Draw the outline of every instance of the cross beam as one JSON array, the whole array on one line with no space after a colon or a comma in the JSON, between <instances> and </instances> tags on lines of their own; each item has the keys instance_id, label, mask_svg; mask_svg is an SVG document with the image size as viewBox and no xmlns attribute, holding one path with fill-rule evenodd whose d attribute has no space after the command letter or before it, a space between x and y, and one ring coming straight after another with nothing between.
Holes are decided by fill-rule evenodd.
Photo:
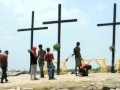
<instances>
[{"instance_id":1,"label":"cross beam","mask_svg":"<svg viewBox=\"0 0 120 90\"><path fill-rule=\"evenodd\" d=\"M58 7L58 20L54 21L47 21L42 23L45 24L58 24L58 42L61 46L61 23L74 22L78 21L76 20L78 19L73 19L65 20L61 20L61 4L59 4ZM60 49L57 53L57 61L58 59L57 64L57 75L61 74L60 73Z\"/></svg>"},{"instance_id":2,"label":"cross beam","mask_svg":"<svg viewBox=\"0 0 120 90\"><path fill-rule=\"evenodd\" d=\"M72 19L68 20L64 20L56 21L51 21L43 22L43 24L52 24L61 23L72 22L76 22L78 20L76 19Z\"/></svg>"},{"instance_id":3,"label":"cross beam","mask_svg":"<svg viewBox=\"0 0 120 90\"><path fill-rule=\"evenodd\" d=\"M30 47L32 50L33 44L33 31L36 30L44 30L49 28L47 27L40 27L34 28L34 11L32 11L32 17L31 28L19 29L18 28L18 32L23 31L31 31L31 42ZM30 59L30 63L31 65L31 61ZM30 65L30 69L31 71L31 67Z\"/></svg>"},{"instance_id":4,"label":"cross beam","mask_svg":"<svg viewBox=\"0 0 120 90\"><path fill-rule=\"evenodd\" d=\"M113 23L107 23L97 24L97 26L111 26L112 24L113 28L113 33L112 46L113 46L112 51L112 58L111 69L111 73L114 73L114 65L115 51L115 43L116 29L116 25L120 25L120 22L116 22L116 4L114 4L113 14L114 12L113 17Z\"/></svg>"},{"instance_id":5,"label":"cross beam","mask_svg":"<svg viewBox=\"0 0 120 90\"><path fill-rule=\"evenodd\" d=\"M33 30L37 30L48 29L48 27L43 27L39 28L33 28ZM32 28L28 28L24 29L18 29L18 31L30 31L31 29Z\"/></svg>"}]
</instances>

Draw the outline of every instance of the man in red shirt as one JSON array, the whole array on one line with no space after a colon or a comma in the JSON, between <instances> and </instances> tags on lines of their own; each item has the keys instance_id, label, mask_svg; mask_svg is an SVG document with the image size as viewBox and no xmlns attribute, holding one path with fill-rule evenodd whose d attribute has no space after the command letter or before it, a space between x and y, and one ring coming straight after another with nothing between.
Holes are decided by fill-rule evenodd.
<instances>
[{"instance_id":1,"label":"man in red shirt","mask_svg":"<svg viewBox=\"0 0 120 90\"><path fill-rule=\"evenodd\" d=\"M88 70L92 68L92 66L88 64L82 64L84 65L80 66L80 71L79 71L82 77L83 76L88 76Z\"/></svg>"},{"instance_id":2,"label":"man in red shirt","mask_svg":"<svg viewBox=\"0 0 120 90\"><path fill-rule=\"evenodd\" d=\"M54 60L54 57L52 53L50 53L50 48L47 48L47 52L44 58L45 60L46 62L47 60L47 64L48 72L49 80L54 79L55 79L54 76L54 68L55 68L53 63L52 60Z\"/></svg>"},{"instance_id":3,"label":"man in red shirt","mask_svg":"<svg viewBox=\"0 0 120 90\"><path fill-rule=\"evenodd\" d=\"M10 53L6 50L3 55L1 52L0 55L0 66L2 70L2 74L1 83L3 83L4 78L6 83L7 81L8 83L7 76L7 72L6 74L7 70L8 64L7 58L8 60L8 53Z\"/></svg>"}]
</instances>

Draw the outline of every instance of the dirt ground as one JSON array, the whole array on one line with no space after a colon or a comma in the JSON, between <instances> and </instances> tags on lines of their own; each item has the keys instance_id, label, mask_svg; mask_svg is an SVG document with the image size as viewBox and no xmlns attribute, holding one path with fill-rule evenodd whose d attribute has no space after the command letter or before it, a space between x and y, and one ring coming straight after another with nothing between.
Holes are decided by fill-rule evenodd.
<instances>
[{"instance_id":1,"label":"dirt ground","mask_svg":"<svg viewBox=\"0 0 120 90\"><path fill-rule=\"evenodd\" d=\"M3 83L1 84L0 82L0 90L6 90L12 88L10 89L14 88L13 89L16 87L21 87L34 88L36 90L50 90L50 88L69 88L76 87L80 86L80 85L84 87L86 86L86 87L91 84L97 84L101 85L109 83L107 84L109 84L113 83L111 84L120 84L120 73L90 73L88 77L82 77L73 75L75 74L61 75L55 75L55 78L57 79L53 80L48 80L48 76L46 74L45 78L41 78L39 77L41 76L37 75L38 80L32 80L30 79L30 75L28 74L24 74L17 76L9 76L8 78L9 82L7 83Z\"/></svg>"}]
</instances>

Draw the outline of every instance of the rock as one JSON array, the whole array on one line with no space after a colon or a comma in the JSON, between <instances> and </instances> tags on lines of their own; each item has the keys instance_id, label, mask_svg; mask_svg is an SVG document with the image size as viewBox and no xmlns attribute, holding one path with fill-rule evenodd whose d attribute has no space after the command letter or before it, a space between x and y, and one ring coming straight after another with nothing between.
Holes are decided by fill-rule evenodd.
<instances>
[{"instance_id":1,"label":"rock","mask_svg":"<svg viewBox=\"0 0 120 90\"><path fill-rule=\"evenodd\" d=\"M116 90L120 90L120 88L116 88Z\"/></svg>"},{"instance_id":2,"label":"rock","mask_svg":"<svg viewBox=\"0 0 120 90\"><path fill-rule=\"evenodd\" d=\"M103 84L102 83L99 83L95 84L95 86L97 89L98 90L103 90Z\"/></svg>"},{"instance_id":3,"label":"rock","mask_svg":"<svg viewBox=\"0 0 120 90\"><path fill-rule=\"evenodd\" d=\"M107 89L107 88L111 89L115 89L117 87L113 84L105 84L104 87L105 88ZM104 89L104 90L105 90L106 89Z\"/></svg>"}]
</instances>

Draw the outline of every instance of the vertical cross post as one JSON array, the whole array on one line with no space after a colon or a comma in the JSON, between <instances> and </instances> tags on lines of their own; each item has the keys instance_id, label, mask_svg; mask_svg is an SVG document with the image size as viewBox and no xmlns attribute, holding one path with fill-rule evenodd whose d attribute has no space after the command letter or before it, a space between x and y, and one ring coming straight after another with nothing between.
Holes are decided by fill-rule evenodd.
<instances>
[{"instance_id":1,"label":"vertical cross post","mask_svg":"<svg viewBox=\"0 0 120 90\"><path fill-rule=\"evenodd\" d=\"M78 19L73 19L65 20L61 20L61 4L59 4L58 7L58 20L54 21L47 21L42 23L45 24L58 24L58 42L60 46L61 44L61 23L74 22L78 21L76 20ZM60 73L60 49L57 53L57 75L61 74Z\"/></svg>"},{"instance_id":2,"label":"vertical cross post","mask_svg":"<svg viewBox=\"0 0 120 90\"><path fill-rule=\"evenodd\" d=\"M114 66L115 52L115 44L116 30L116 25L120 25L120 22L116 22L116 4L114 4L113 13L113 23L109 23L97 24L97 26L108 26L112 25L113 27L113 32L112 45L112 58L111 69L111 73L112 73L116 72L114 70Z\"/></svg>"},{"instance_id":3,"label":"vertical cross post","mask_svg":"<svg viewBox=\"0 0 120 90\"><path fill-rule=\"evenodd\" d=\"M18 31L31 31L31 38L30 47L32 50L33 44L33 39L34 35L33 37L34 33L33 31L36 30L41 30L48 29L48 27L40 27L34 28L34 11L32 11L32 17L31 28L22 29L18 29ZM30 71L31 69L31 58L30 60Z\"/></svg>"}]
</instances>

